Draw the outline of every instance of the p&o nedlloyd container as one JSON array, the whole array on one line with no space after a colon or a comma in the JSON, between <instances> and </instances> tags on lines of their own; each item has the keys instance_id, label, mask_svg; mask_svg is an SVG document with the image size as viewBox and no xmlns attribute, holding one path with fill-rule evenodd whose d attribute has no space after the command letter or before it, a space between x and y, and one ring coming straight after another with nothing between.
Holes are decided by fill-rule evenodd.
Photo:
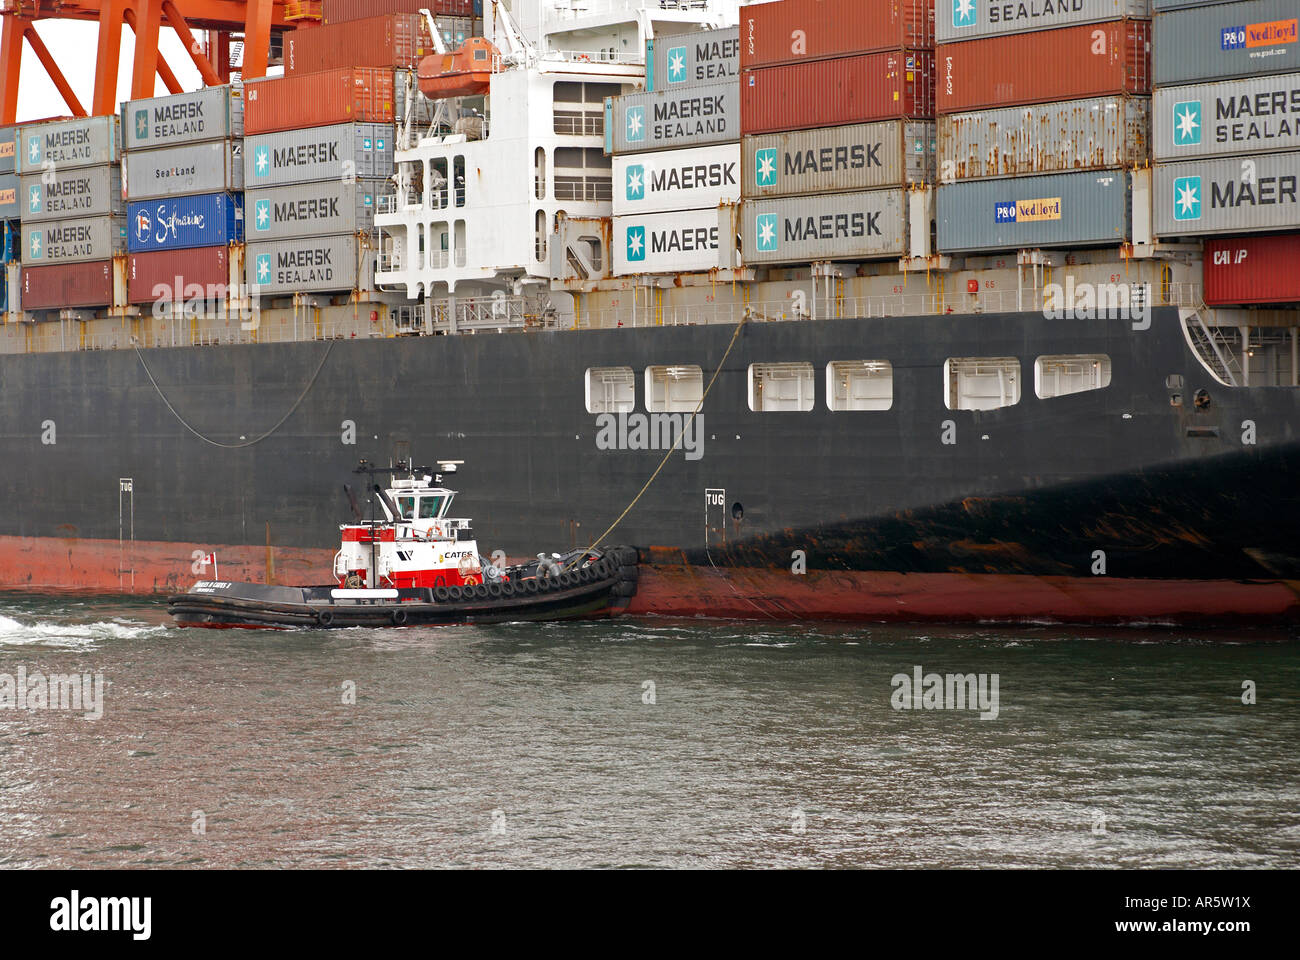
<instances>
[{"instance_id":1,"label":"p&o nedlloyd container","mask_svg":"<svg viewBox=\"0 0 1300 960\"><path fill-rule=\"evenodd\" d=\"M741 69L747 69L760 66L839 57L853 54L902 49L928 49L934 46L935 0L782 0L775 3L758 4L742 8L740 27Z\"/></svg>"},{"instance_id":2,"label":"p&o nedlloyd container","mask_svg":"<svg viewBox=\"0 0 1300 960\"><path fill-rule=\"evenodd\" d=\"M1156 160L1165 160L1300 149L1300 74L1283 74L1184 86L1158 88L1153 97L1154 121L1154 152Z\"/></svg>"},{"instance_id":3,"label":"p&o nedlloyd container","mask_svg":"<svg viewBox=\"0 0 1300 960\"><path fill-rule=\"evenodd\" d=\"M743 197L751 199L858 191L890 186L935 183L936 145L934 122L900 120L748 136L743 141Z\"/></svg>"},{"instance_id":4,"label":"p&o nedlloyd container","mask_svg":"<svg viewBox=\"0 0 1300 960\"><path fill-rule=\"evenodd\" d=\"M732 213L735 208L726 206L717 208L615 217L613 221L613 271L616 276L664 273L702 272L724 266L721 245L731 233Z\"/></svg>"},{"instance_id":5,"label":"p&o nedlloyd container","mask_svg":"<svg viewBox=\"0 0 1300 960\"><path fill-rule=\"evenodd\" d=\"M1243 0L1237 2L1174 10L1155 17L1155 82L1158 87L1215 79L1225 79L1300 71L1300 9L1295 0Z\"/></svg>"},{"instance_id":6,"label":"p&o nedlloyd container","mask_svg":"<svg viewBox=\"0 0 1300 960\"><path fill-rule=\"evenodd\" d=\"M349 123L302 129L246 138L244 143L245 187L249 189L351 177L366 179L389 177L393 170L393 127L387 124Z\"/></svg>"},{"instance_id":7,"label":"p&o nedlloyd container","mask_svg":"<svg viewBox=\"0 0 1300 960\"><path fill-rule=\"evenodd\" d=\"M936 0L936 38L941 43L1029 32L1079 24L1087 24L1127 18L1149 18L1151 14L1151 0Z\"/></svg>"},{"instance_id":8,"label":"p&o nedlloyd container","mask_svg":"<svg viewBox=\"0 0 1300 960\"><path fill-rule=\"evenodd\" d=\"M202 88L194 92L132 101L122 104L122 119L125 151L148 150L214 140L236 139L244 135L244 102L241 89L229 85Z\"/></svg>"},{"instance_id":9,"label":"p&o nedlloyd container","mask_svg":"<svg viewBox=\"0 0 1300 960\"><path fill-rule=\"evenodd\" d=\"M20 182L18 176L13 173L0 173L0 221L19 219L21 214L21 206L19 202L19 188Z\"/></svg>"},{"instance_id":10,"label":"p&o nedlloyd container","mask_svg":"<svg viewBox=\"0 0 1300 960\"><path fill-rule=\"evenodd\" d=\"M380 180L355 180L351 181L323 181L305 184L297 184L248 192L245 197L248 219L246 238L250 241L373 232L377 199L387 182Z\"/></svg>"},{"instance_id":11,"label":"p&o nedlloyd container","mask_svg":"<svg viewBox=\"0 0 1300 960\"><path fill-rule=\"evenodd\" d=\"M125 203L122 197L121 173L118 167L106 165L65 170L57 166L49 172L24 176L21 181L21 219L32 222L59 219L125 215Z\"/></svg>"},{"instance_id":12,"label":"p&o nedlloyd container","mask_svg":"<svg viewBox=\"0 0 1300 960\"><path fill-rule=\"evenodd\" d=\"M18 133L19 172L23 174L42 172L46 163L52 163L59 169L113 164L119 162L121 141L118 116L113 115L21 126Z\"/></svg>"},{"instance_id":13,"label":"p&o nedlloyd container","mask_svg":"<svg viewBox=\"0 0 1300 960\"><path fill-rule=\"evenodd\" d=\"M664 35L646 41L646 90L676 89L734 80L739 74L739 27L726 28L675 35Z\"/></svg>"},{"instance_id":14,"label":"p&o nedlloyd container","mask_svg":"<svg viewBox=\"0 0 1300 960\"><path fill-rule=\"evenodd\" d=\"M102 216L82 219L67 219L36 223L22 223L23 241L22 261L24 265L40 265L58 262L80 262L110 259L127 251L126 222L120 217Z\"/></svg>"},{"instance_id":15,"label":"p&o nedlloyd container","mask_svg":"<svg viewBox=\"0 0 1300 960\"><path fill-rule=\"evenodd\" d=\"M1154 185L1155 230L1158 236L1167 237L1282 230L1300 228L1300 153L1271 153L1229 158L1161 164L1155 168Z\"/></svg>"},{"instance_id":16,"label":"p&o nedlloyd container","mask_svg":"<svg viewBox=\"0 0 1300 960\"><path fill-rule=\"evenodd\" d=\"M371 288L373 279L375 254L372 243L357 235L337 235L246 244L245 250L246 283L263 295L290 294L301 292L340 292Z\"/></svg>"},{"instance_id":17,"label":"p&o nedlloyd container","mask_svg":"<svg viewBox=\"0 0 1300 960\"><path fill-rule=\"evenodd\" d=\"M906 251L908 238L908 193L900 188L821 196L805 196L749 201L744 206L742 222L742 254L746 264L775 263L805 263L824 260L848 260L898 257Z\"/></svg>"},{"instance_id":18,"label":"p&o nedlloyd container","mask_svg":"<svg viewBox=\"0 0 1300 960\"><path fill-rule=\"evenodd\" d=\"M16 170L16 129L11 127L0 130L0 174L13 174Z\"/></svg>"},{"instance_id":19,"label":"p&o nedlloyd container","mask_svg":"<svg viewBox=\"0 0 1300 960\"><path fill-rule=\"evenodd\" d=\"M613 212L615 216L708 208L739 201L741 193L741 149L739 144L723 144L714 146L645 154L620 155L613 158Z\"/></svg>"},{"instance_id":20,"label":"p&o nedlloyd container","mask_svg":"<svg viewBox=\"0 0 1300 960\"><path fill-rule=\"evenodd\" d=\"M740 137L740 91L733 81L684 89L637 93L605 99L605 152L612 154L652 151L738 141Z\"/></svg>"},{"instance_id":21,"label":"p&o nedlloyd container","mask_svg":"<svg viewBox=\"0 0 1300 960\"><path fill-rule=\"evenodd\" d=\"M123 156L122 167L123 186L128 200L140 200L205 193L238 192L244 189L243 140L221 140L152 150L129 152Z\"/></svg>"}]
</instances>

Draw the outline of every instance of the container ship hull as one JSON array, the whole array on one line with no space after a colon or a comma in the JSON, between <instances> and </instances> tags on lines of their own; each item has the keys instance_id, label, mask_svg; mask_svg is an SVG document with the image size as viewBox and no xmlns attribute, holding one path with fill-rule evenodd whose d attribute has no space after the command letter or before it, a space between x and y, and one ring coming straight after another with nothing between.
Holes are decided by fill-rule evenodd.
<instances>
[{"instance_id":1,"label":"container ship hull","mask_svg":"<svg viewBox=\"0 0 1300 960\"><path fill-rule=\"evenodd\" d=\"M329 581L346 479L361 457L463 460L468 488L459 501L475 518L479 548L517 558L589 544L618 520L609 542L637 544L644 572L629 613L787 619L1222 623L1300 620L1299 393L1287 388L1229 388L1218 383L1189 347L1177 309L1157 308L1146 325L1125 320L1062 321L1024 313L717 325L30 355L0 358L6 399L0 406L4 493L11 508L0 522L0 583L11 589L175 593L218 572L222 578L304 584ZM949 409L945 402L949 358L1017 358L1026 385L1018 403L993 410ZM831 411L826 401L828 363L886 359L894 368L890 409ZM818 381L812 410L772 412L752 410L752 364L811 363ZM698 414L648 411L641 376L647 366L698 364L710 389ZM1065 355L1109 357L1112 380L1103 388L1043 399L1034 390L1035 359ZM636 404L620 413L591 413L584 392L589 369L634 367ZM215 552L220 571L203 564Z\"/></svg>"}]
</instances>

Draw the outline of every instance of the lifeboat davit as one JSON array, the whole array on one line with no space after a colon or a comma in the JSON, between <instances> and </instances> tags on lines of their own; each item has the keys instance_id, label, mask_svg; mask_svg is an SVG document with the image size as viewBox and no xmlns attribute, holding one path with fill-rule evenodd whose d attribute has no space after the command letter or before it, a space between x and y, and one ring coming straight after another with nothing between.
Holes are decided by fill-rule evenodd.
<instances>
[{"instance_id":1,"label":"lifeboat davit","mask_svg":"<svg viewBox=\"0 0 1300 960\"><path fill-rule=\"evenodd\" d=\"M488 93L491 77L499 63L499 52L493 43L481 37L467 39L454 53L437 54L424 58L419 65L418 73L420 88L425 96L435 100L455 97L483 95Z\"/></svg>"}]
</instances>

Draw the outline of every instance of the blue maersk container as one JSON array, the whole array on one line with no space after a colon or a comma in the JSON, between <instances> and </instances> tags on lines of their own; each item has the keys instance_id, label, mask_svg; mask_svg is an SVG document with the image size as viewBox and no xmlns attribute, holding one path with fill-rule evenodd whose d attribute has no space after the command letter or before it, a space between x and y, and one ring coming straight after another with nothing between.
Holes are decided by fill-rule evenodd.
<instances>
[{"instance_id":1,"label":"blue maersk container","mask_svg":"<svg viewBox=\"0 0 1300 960\"><path fill-rule=\"evenodd\" d=\"M133 253L217 246L242 241L244 236L243 197L242 193L213 193L130 203L128 207L128 252Z\"/></svg>"}]
</instances>

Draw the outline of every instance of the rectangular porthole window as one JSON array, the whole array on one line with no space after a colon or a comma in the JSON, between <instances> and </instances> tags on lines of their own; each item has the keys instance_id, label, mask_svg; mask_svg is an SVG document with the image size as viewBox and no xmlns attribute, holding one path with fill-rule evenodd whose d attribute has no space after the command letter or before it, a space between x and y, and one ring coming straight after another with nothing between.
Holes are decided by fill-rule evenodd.
<instances>
[{"instance_id":1,"label":"rectangular porthole window","mask_svg":"<svg viewBox=\"0 0 1300 960\"><path fill-rule=\"evenodd\" d=\"M1002 357L998 358L955 358L947 360L944 366L945 388L945 404L949 410L991 410L1016 405L1020 400L1021 392L1019 359Z\"/></svg>"},{"instance_id":2,"label":"rectangular porthole window","mask_svg":"<svg viewBox=\"0 0 1300 960\"><path fill-rule=\"evenodd\" d=\"M841 361L829 363L826 369L826 400L828 408L833 411L886 411L892 409L893 397L893 371L891 362L873 360L869 361Z\"/></svg>"},{"instance_id":3,"label":"rectangular porthole window","mask_svg":"<svg viewBox=\"0 0 1300 960\"><path fill-rule=\"evenodd\" d=\"M788 411L805 412L813 409L815 396L814 371L811 363L758 363L750 365L748 376L748 393L749 409L758 412L771 412Z\"/></svg>"},{"instance_id":4,"label":"rectangular porthole window","mask_svg":"<svg viewBox=\"0 0 1300 960\"><path fill-rule=\"evenodd\" d=\"M632 367L611 367L607 368L590 368L586 371L585 382L586 409L591 414L632 412L635 404L635 376Z\"/></svg>"},{"instance_id":5,"label":"rectangular porthole window","mask_svg":"<svg viewBox=\"0 0 1300 960\"><path fill-rule=\"evenodd\" d=\"M1038 357L1035 363L1035 391L1038 398L1049 398L1102 389L1110 385L1111 379L1111 360L1106 354L1090 355L1059 355Z\"/></svg>"},{"instance_id":6,"label":"rectangular porthole window","mask_svg":"<svg viewBox=\"0 0 1300 960\"><path fill-rule=\"evenodd\" d=\"M703 373L701 367L694 365L650 366L645 370L645 401L648 412L693 412L701 400L703 392Z\"/></svg>"}]
</instances>

